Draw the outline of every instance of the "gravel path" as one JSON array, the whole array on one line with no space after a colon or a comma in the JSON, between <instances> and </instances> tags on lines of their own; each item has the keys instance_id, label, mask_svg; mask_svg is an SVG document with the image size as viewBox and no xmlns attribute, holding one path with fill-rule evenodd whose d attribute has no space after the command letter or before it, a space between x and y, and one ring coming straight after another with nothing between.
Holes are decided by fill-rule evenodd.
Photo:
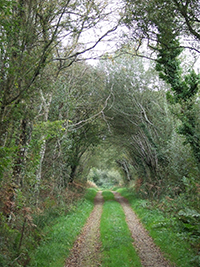
<instances>
[{"instance_id":1,"label":"gravel path","mask_svg":"<svg viewBox=\"0 0 200 267\"><path fill-rule=\"evenodd\" d=\"M69 258L66 259L65 267L96 267L101 266L101 253L100 230L100 223L103 206L103 198L101 192L98 192L94 202L95 204L94 208L85 225L79 237L75 242L70 254ZM127 223L132 235L133 241L133 245L136 249L140 258L143 267L175 267L175 265L170 265L168 261L164 257L162 253L158 247L154 244L153 240L149 235L147 231L143 226L132 209L128 201L117 192L113 192L116 201L117 201L121 204L125 214Z\"/></svg>"},{"instance_id":2,"label":"gravel path","mask_svg":"<svg viewBox=\"0 0 200 267\"><path fill-rule=\"evenodd\" d=\"M101 246L100 239L100 221L102 212L103 202L103 198L101 192L98 192L95 198L94 203L95 204L94 208L87 221L80 235L76 241L71 251L69 258L67 258L66 262L65 267L94 267L101 266L101 257L100 250Z\"/></svg>"},{"instance_id":3,"label":"gravel path","mask_svg":"<svg viewBox=\"0 0 200 267\"><path fill-rule=\"evenodd\" d=\"M143 226L132 209L130 205L126 199L122 197L119 193L115 192L112 193L115 195L116 202L117 201L122 205L126 218L127 223L130 230L133 238L134 240L133 244L136 249L141 260L142 265L145 267L171 267L176 265L170 265L168 261L163 257L162 253L159 248L155 245L153 240L149 235L147 231Z\"/></svg>"}]
</instances>

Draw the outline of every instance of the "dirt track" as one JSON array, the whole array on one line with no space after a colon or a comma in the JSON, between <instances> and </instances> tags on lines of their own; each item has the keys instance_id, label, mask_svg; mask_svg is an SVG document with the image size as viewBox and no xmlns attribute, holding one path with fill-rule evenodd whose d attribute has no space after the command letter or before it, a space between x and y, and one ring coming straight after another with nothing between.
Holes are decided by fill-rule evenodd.
<instances>
[{"instance_id":1,"label":"dirt track","mask_svg":"<svg viewBox=\"0 0 200 267\"><path fill-rule=\"evenodd\" d=\"M126 217L126 221L131 232L133 240L134 240L133 244L136 249L141 260L142 265L145 267L172 267L164 258L159 248L154 244L153 240L149 235L148 233L139 220L126 199L122 197L119 193L115 192L112 193L115 195L115 198L122 206Z\"/></svg>"},{"instance_id":2,"label":"dirt track","mask_svg":"<svg viewBox=\"0 0 200 267\"><path fill-rule=\"evenodd\" d=\"M103 209L103 198L100 191L98 192L94 202L95 204L94 208L83 229L80 235L74 244L70 256L66 261L65 267L96 267L101 266L101 254L100 229L99 231L102 211ZM142 225L126 199L122 197L119 193L113 192L116 200L122 205L126 218L127 223L132 235L133 239L133 245L136 249L141 260L143 267L171 267L176 265L171 265L164 259L163 255L158 247L154 243L152 239L148 234L148 233Z\"/></svg>"},{"instance_id":3,"label":"dirt track","mask_svg":"<svg viewBox=\"0 0 200 267\"><path fill-rule=\"evenodd\" d=\"M70 256L66 261L65 267L94 267L101 266L101 258L100 249L101 245L100 240L100 221L102 212L103 202L103 198L101 194L101 192L98 192L95 198L94 203L95 204L94 208L87 221L80 235L74 244L73 248L72 248Z\"/></svg>"}]
</instances>

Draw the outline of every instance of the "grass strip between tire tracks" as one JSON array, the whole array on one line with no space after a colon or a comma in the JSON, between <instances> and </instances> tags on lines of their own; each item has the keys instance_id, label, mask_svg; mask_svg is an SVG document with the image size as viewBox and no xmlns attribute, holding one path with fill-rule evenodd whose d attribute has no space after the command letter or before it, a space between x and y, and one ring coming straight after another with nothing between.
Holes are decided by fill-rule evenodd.
<instances>
[{"instance_id":1,"label":"grass strip between tire tracks","mask_svg":"<svg viewBox=\"0 0 200 267\"><path fill-rule=\"evenodd\" d=\"M105 202L103 206L103 213L101 219L100 231L101 235L103 259L102 266L105 267L114 267L118 266L123 267L142 267L140 260L132 244L133 240L129 229L126 222L124 213L122 208L120 204L114 200L114 195L108 191L103 191L103 195Z\"/></svg>"},{"instance_id":2,"label":"grass strip between tire tracks","mask_svg":"<svg viewBox=\"0 0 200 267\"><path fill-rule=\"evenodd\" d=\"M57 221L53 226L49 227L48 226L44 228L45 237L41 244L33 254L31 262L29 266L36 267L63 267L66 259L69 254L71 248L72 248L73 244L84 225L92 210L94 206L94 199L96 195L96 191L93 189L89 189L86 195L84 200L77 204L77 208L66 216L59 217Z\"/></svg>"}]
</instances>

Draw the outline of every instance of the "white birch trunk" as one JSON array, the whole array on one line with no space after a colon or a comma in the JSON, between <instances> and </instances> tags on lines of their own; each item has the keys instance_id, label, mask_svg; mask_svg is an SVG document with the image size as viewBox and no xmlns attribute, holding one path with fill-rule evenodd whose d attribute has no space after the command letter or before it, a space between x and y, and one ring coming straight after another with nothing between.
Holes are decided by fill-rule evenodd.
<instances>
[{"instance_id":1,"label":"white birch trunk","mask_svg":"<svg viewBox=\"0 0 200 267\"><path fill-rule=\"evenodd\" d=\"M42 171L42 166L46 150L46 136L44 133L41 138L41 142L40 155L40 160L38 168L36 174L36 192L37 190L39 195L39 186L41 181ZM48 120L49 110L52 99L52 93L51 93L45 98L42 91L40 91L42 102L42 106L41 104L43 111L44 109L44 122L46 122Z\"/></svg>"}]
</instances>

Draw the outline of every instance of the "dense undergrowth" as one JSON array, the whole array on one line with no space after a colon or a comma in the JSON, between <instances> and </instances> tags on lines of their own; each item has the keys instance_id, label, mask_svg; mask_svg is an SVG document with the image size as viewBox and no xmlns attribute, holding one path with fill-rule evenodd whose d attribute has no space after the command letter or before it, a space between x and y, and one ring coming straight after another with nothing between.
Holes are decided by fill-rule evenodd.
<instances>
[{"instance_id":1,"label":"dense undergrowth","mask_svg":"<svg viewBox=\"0 0 200 267\"><path fill-rule=\"evenodd\" d=\"M200 247L200 214L190 206L186 199L182 196L177 197L177 199L173 199L166 197L159 201L157 200L152 201L145 199L138 198L134 192L123 188L118 190L122 196L126 197L148 231L155 241L155 242L172 262L181 267L196 267L200 266L200 255L199 251Z\"/></svg>"},{"instance_id":2,"label":"dense undergrowth","mask_svg":"<svg viewBox=\"0 0 200 267\"><path fill-rule=\"evenodd\" d=\"M93 207L93 201L96 194L96 189L90 189L86 191L82 189L80 190L70 189L61 196L59 200L53 196L44 198L43 205L39 208L20 208L19 203L11 220L0 214L0 264L1 267L38 266L53 266L57 267L62 265L71 245L88 217Z\"/></svg>"},{"instance_id":3,"label":"dense undergrowth","mask_svg":"<svg viewBox=\"0 0 200 267\"><path fill-rule=\"evenodd\" d=\"M102 266L107 267L125 266L129 267L133 266L136 267L140 267L142 266L140 262L139 258L132 244L133 241L131 235L130 231L128 227L125 219L125 215L122 208L120 204L114 200L114 195L108 191L104 191L103 195L105 202L103 206L103 213L101 219L100 229L102 245L103 257Z\"/></svg>"}]
</instances>

